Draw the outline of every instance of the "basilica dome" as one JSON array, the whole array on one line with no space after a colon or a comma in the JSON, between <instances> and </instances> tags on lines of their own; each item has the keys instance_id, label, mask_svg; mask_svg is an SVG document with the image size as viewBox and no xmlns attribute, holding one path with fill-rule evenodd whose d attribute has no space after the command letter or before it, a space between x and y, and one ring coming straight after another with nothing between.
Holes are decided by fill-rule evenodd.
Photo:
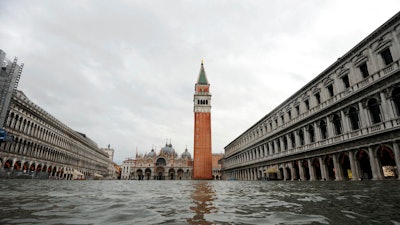
<instances>
[{"instance_id":1,"label":"basilica dome","mask_svg":"<svg viewBox=\"0 0 400 225\"><path fill-rule=\"evenodd\" d=\"M191 158L191 154L189 153L187 149L184 150L186 151L182 153L181 158Z\"/></svg>"},{"instance_id":2,"label":"basilica dome","mask_svg":"<svg viewBox=\"0 0 400 225\"><path fill-rule=\"evenodd\" d=\"M172 144L166 144L166 146L161 149L160 154L162 153L167 154L175 154L175 150L173 149Z\"/></svg>"},{"instance_id":3,"label":"basilica dome","mask_svg":"<svg viewBox=\"0 0 400 225\"><path fill-rule=\"evenodd\" d=\"M156 156L156 154L153 148L151 151L151 153L150 151L147 155L147 157L152 157L152 158Z\"/></svg>"}]
</instances>

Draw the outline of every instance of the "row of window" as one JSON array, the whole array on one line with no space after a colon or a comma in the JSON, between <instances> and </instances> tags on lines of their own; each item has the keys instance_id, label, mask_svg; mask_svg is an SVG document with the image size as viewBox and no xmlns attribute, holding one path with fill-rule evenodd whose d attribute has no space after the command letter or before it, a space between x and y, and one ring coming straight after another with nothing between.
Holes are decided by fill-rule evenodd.
<instances>
[{"instance_id":1,"label":"row of window","mask_svg":"<svg viewBox=\"0 0 400 225\"><path fill-rule=\"evenodd\" d=\"M44 141L54 146L57 146L61 148L67 149L74 152L78 152L80 150L87 149L83 152L86 152L86 157L87 157L93 160L96 159L98 154L84 145L80 144L79 143L80 147L72 143L72 142L58 134L53 132L48 129L28 120L21 115L15 112L11 112L7 119L6 126L9 128L22 133L39 140ZM103 153L104 156L107 156L106 153Z\"/></svg>"},{"instance_id":2,"label":"row of window","mask_svg":"<svg viewBox=\"0 0 400 225\"><path fill-rule=\"evenodd\" d=\"M351 132L359 129L363 126L367 126L368 124L362 124L361 113L364 113L362 107L358 103L345 109L341 112L334 113L327 119L321 119L305 126L295 131L288 133L256 148L239 154L227 160L228 165L234 163L239 163L253 160L262 157L268 156L299 147L329 138L331 136L336 136L341 135L346 132ZM382 110L390 110L392 109L382 107L379 103L378 99L372 97L366 100L366 109L369 116L370 125L374 125L383 122ZM393 104L393 108L394 114L398 117L400 117L400 87L395 87L391 93L391 101ZM364 123L368 123L368 120L363 120ZM348 122L348 126L344 126L345 123ZM328 127L332 127L330 131Z\"/></svg>"},{"instance_id":3,"label":"row of window","mask_svg":"<svg viewBox=\"0 0 400 225\"><path fill-rule=\"evenodd\" d=\"M31 142L24 140L20 138L16 138L13 142L5 142L0 144L1 148L8 152L14 153L20 155L27 156L53 162L64 164L78 166L82 166L79 164L86 165L83 167L90 169L107 170L106 165L90 159L81 159L79 156L65 153L59 151L39 144L35 144Z\"/></svg>"}]
</instances>

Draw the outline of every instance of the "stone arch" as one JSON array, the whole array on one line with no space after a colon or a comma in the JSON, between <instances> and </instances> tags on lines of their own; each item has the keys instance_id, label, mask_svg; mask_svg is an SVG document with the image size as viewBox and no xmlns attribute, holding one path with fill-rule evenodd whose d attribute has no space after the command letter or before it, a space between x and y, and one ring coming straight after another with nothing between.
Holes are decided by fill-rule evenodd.
<instances>
[{"instance_id":1,"label":"stone arch","mask_svg":"<svg viewBox=\"0 0 400 225\"><path fill-rule=\"evenodd\" d=\"M167 163L165 158L161 157L157 159L156 162L156 166L166 166Z\"/></svg>"},{"instance_id":2,"label":"stone arch","mask_svg":"<svg viewBox=\"0 0 400 225\"><path fill-rule=\"evenodd\" d=\"M145 171L145 178L146 180L150 180L151 174L152 173L150 168L146 168Z\"/></svg>"},{"instance_id":3,"label":"stone arch","mask_svg":"<svg viewBox=\"0 0 400 225\"><path fill-rule=\"evenodd\" d=\"M311 176L310 175L310 170L309 166L310 167L307 160L302 160L302 164L304 175L305 180L310 180Z\"/></svg>"},{"instance_id":4,"label":"stone arch","mask_svg":"<svg viewBox=\"0 0 400 225\"><path fill-rule=\"evenodd\" d=\"M143 170L141 169L137 169L136 171L136 175L138 179L139 180L143 180L144 176L143 174Z\"/></svg>"},{"instance_id":5,"label":"stone arch","mask_svg":"<svg viewBox=\"0 0 400 225\"><path fill-rule=\"evenodd\" d=\"M335 180L336 176L335 174L335 170L333 161L333 157L328 155L329 156L326 156L324 160L327 170L328 174L327 175L327 179L330 180Z\"/></svg>"},{"instance_id":6,"label":"stone arch","mask_svg":"<svg viewBox=\"0 0 400 225\"><path fill-rule=\"evenodd\" d=\"M177 179L181 180L183 178L184 174L184 173L183 169L179 168L181 169L178 169L177 174Z\"/></svg>"},{"instance_id":7,"label":"stone arch","mask_svg":"<svg viewBox=\"0 0 400 225\"><path fill-rule=\"evenodd\" d=\"M7 172L11 170L12 168L12 163L13 163L11 159L8 159L4 164L4 168Z\"/></svg>"},{"instance_id":8,"label":"stone arch","mask_svg":"<svg viewBox=\"0 0 400 225\"><path fill-rule=\"evenodd\" d=\"M322 119L319 124L320 131L321 135L321 139L326 139L328 136L327 129L327 125L326 121Z\"/></svg>"},{"instance_id":9,"label":"stone arch","mask_svg":"<svg viewBox=\"0 0 400 225\"><path fill-rule=\"evenodd\" d=\"M172 167L170 170L169 168L168 175L170 180L172 180L176 179L175 175L175 171Z\"/></svg>"},{"instance_id":10,"label":"stone arch","mask_svg":"<svg viewBox=\"0 0 400 225\"><path fill-rule=\"evenodd\" d=\"M29 162L26 161L23 165L22 170L23 170L23 174L24 173L28 172L29 166Z\"/></svg>"},{"instance_id":11,"label":"stone arch","mask_svg":"<svg viewBox=\"0 0 400 225\"><path fill-rule=\"evenodd\" d=\"M156 170L156 175L155 179L158 180L163 180L165 179L164 174L165 170L164 167L157 167Z\"/></svg>"},{"instance_id":12,"label":"stone arch","mask_svg":"<svg viewBox=\"0 0 400 225\"><path fill-rule=\"evenodd\" d=\"M285 168L287 177L284 177L285 180L292 180L292 178L291 169L289 165L285 165L287 166Z\"/></svg>"},{"instance_id":13,"label":"stone arch","mask_svg":"<svg viewBox=\"0 0 400 225\"><path fill-rule=\"evenodd\" d=\"M386 178L398 178L398 175L396 171L396 165L394 153L392 149L387 146L380 146L377 150L377 157L379 164L379 168L381 168L383 177Z\"/></svg>"},{"instance_id":14,"label":"stone arch","mask_svg":"<svg viewBox=\"0 0 400 225\"><path fill-rule=\"evenodd\" d=\"M353 130L357 130L361 127L360 126L359 112L358 109L356 107L353 106L349 108L347 112L350 123L351 129Z\"/></svg>"},{"instance_id":15,"label":"stone arch","mask_svg":"<svg viewBox=\"0 0 400 225\"><path fill-rule=\"evenodd\" d=\"M300 128L298 132L300 142L300 146L303 146L305 143L304 135L303 128Z\"/></svg>"},{"instance_id":16,"label":"stone arch","mask_svg":"<svg viewBox=\"0 0 400 225\"><path fill-rule=\"evenodd\" d=\"M372 179L372 171L370 163L370 157L368 153L368 151L361 149L356 154L356 158L359 169L360 180L361 179Z\"/></svg>"},{"instance_id":17,"label":"stone arch","mask_svg":"<svg viewBox=\"0 0 400 225\"><path fill-rule=\"evenodd\" d=\"M31 164L29 168L29 173L32 173L36 171L36 164L35 163L31 163Z\"/></svg>"},{"instance_id":18,"label":"stone arch","mask_svg":"<svg viewBox=\"0 0 400 225\"><path fill-rule=\"evenodd\" d=\"M344 153L341 153L339 156L339 163L341 167L344 180L345 179L351 179L353 175L352 174L351 168L350 161L348 154Z\"/></svg>"},{"instance_id":19,"label":"stone arch","mask_svg":"<svg viewBox=\"0 0 400 225\"><path fill-rule=\"evenodd\" d=\"M311 161L311 166L314 167L315 175L316 180L322 180L322 177L321 166L319 162L318 158L313 158Z\"/></svg>"},{"instance_id":20,"label":"stone arch","mask_svg":"<svg viewBox=\"0 0 400 225\"><path fill-rule=\"evenodd\" d=\"M335 135L339 135L342 134L342 128L341 119L339 115L337 114L333 114L331 120L334 127Z\"/></svg>"},{"instance_id":21,"label":"stone arch","mask_svg":"<svg viewBox=\"0 0 400 225\"><path fill-rule=\"evenodd\" d=\"M372 124L374 124L382 122L381 113L379 102L376 98L369 98L367 102L367 106L370 116Z\"/></svg>"}]
</instances>

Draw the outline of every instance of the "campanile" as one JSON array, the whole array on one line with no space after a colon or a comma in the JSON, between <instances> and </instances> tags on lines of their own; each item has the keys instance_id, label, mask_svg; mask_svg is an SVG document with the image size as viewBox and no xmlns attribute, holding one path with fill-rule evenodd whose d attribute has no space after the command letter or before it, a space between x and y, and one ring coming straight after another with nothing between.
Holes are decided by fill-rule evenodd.
<instances>
[{"instance_id":1,"label":"campanile","mask_svg":"<svg viewBox=\"0 0 400 225\"><path fill-rule=\"evenodd\" d=\"M212 179L212 169L211 126L211 94L209 90L210 85L207 79L206 74L204 69L203 60L201 64L200 72L198 76L197 83L195 84L194 105L194 152L193 175L193 179Z\"/></svg>"}]
</instances>

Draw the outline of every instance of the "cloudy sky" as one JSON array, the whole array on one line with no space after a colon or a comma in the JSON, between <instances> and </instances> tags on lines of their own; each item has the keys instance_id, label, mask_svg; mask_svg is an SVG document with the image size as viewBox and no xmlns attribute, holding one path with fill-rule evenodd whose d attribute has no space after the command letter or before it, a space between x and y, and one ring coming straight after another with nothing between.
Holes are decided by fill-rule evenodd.
<instances>
[{"instance_id":1,"label":"cloudy sky","mask_svg":"<svg viewBox=\"0 0 400 225\"><path fill-rule=\"evenodd\" d=\"M222 153L225 146L335 61L387 20L398 12L399 1L319 1L311 0L237 1L233 0L169 1L162 0L134 1L121 0L105 1L84 0L80 1L23 1L0 1L0 46L7 54L7 58L12 59L16 56L25 64L19 87L32 101L73 129L85 133L101 147L109 145L116 150L114 162L120 163L128 157L134 157L136 152L144 154L154 147L157 152L170 140L178 154L182 153L186 147L193 154L193 101L194 87L203 59L212 94L212 128L213 152Z\"/></svg>"}]
</instances>

